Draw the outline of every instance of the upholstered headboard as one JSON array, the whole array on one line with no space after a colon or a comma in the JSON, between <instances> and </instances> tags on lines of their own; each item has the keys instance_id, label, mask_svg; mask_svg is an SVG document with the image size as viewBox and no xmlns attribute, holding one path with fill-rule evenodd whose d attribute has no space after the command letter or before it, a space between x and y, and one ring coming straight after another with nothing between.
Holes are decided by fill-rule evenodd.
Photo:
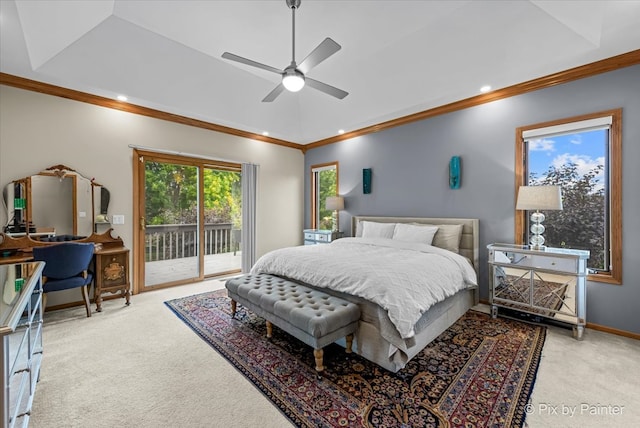
<instances>
[{"instance_id":1,"label":"upholstered headboard","mask_svg":"<svg viewBox=\"0 0 640 428\"><path fill-rule=\"evenodd\" d=\"M463 224L462 233L459 250L459 254L471 260L478 275L479 275L479 219L457 218L427 218L405 217L389 217L367 216L352 216L352 236L356 236L357 226L360 221L368 221L386 223L410 223L440 225L440 224L455 225Z\"/></svg>"}]
</instances>

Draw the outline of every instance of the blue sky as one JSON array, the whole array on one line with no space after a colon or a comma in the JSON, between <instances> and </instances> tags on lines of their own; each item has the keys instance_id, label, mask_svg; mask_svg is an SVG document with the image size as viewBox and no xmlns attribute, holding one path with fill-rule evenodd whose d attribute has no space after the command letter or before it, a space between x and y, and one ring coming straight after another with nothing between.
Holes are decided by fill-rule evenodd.
<instances>
[{"instance_id":1,"label":"blue sky","mask_svg":"<svg viewBox=\"0 0 640 428\"><path fill-rule=\"evenodd\" d=\"M551 164L557 167L567 163L572 162L578 165L578 172L583 175L600 163L604 165L607 134L607 130L594 130L574 134L570 134L533 140L528 141L529 153L529 173L535 173L538 178L544 175ZM604 176L602 171L599 178L600 182Z\"/></svg>"}]
</instances>

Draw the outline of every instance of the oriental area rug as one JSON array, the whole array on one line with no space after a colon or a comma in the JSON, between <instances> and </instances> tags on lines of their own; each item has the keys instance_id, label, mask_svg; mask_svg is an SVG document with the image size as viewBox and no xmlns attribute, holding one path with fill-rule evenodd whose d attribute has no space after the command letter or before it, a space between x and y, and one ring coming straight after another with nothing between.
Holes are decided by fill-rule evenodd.
<instances>
[{"instance_id":1,"label":"oriental area rug","mask_svg":"<svg viewBox=\"0 0 640 428\"><path fill-rule=\"evenodd\" d=\"M320 378L316 373L312 349L274 326L272 339L267 340L264 320L245 309L239 304L235 319L230 316L230 302L224 289L164 302L168 307L195 332L223 356L267 397L298 427L521 427L524 422L526 405L532 391L546 334L544 327L501 318L493 319L483 313L470 311L430 344L397 373L392 373L355 354L346 354L343 348L335 344L324 347L325 370Z\"/></svg>"}]
</instances>

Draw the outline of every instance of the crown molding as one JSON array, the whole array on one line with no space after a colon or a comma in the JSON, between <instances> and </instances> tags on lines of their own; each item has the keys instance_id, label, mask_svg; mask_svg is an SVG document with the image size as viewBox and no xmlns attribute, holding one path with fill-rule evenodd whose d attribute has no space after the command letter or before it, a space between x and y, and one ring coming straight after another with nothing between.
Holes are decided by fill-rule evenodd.
<instances>
[{"instance_id":1,"label":"crown molding","mask_svg":"<svg viewBox=\"0 0 640 428\"><path fill-rule=\"evenodd\" d=\"M458 101L377 124L311 143L305 146L307 150L331 144L345 140L381 131L414 122L491 102L558 85L627 67L640 64L640 50L635 50L630 52L539 78Z\"/></svg>"},{"instance_id":2,"label":"crown molding","mask_svg":"<svg viewBox=\"0 0 640 428\"><path fill-rule=\"evenodd\" d=\"M29 79L5 73L0 73L0 84L40 93L51 95L122 111L185 125L260 141L305 151L307 147L303 145L241 130L158 110L87 93Z\"/></svg>"},{"instance_id":3,"label":"crown molding","mask_svg":"<svg viewBox=\"0 0 640 428\"><path fill-rule=\"evenodd\" d=\"M640 50L635 50L630 52L521 83L504 88L398 118L307 144L299 144L187 117L82 92L5 73L0 73L0 84L78 101L172 122L283 146L300 150L304 153L308 150L365 135L385 130L456 111L550 87L635 65L640 64Z\"/></svg>"}]
</instances>

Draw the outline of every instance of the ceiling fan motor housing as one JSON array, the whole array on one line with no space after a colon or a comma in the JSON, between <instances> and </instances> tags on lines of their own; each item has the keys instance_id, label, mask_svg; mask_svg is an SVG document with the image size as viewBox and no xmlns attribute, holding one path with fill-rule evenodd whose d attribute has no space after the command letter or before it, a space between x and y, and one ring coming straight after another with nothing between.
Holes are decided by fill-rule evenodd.
<instances>
[{"instance_id":1,"label":"ceiling fan motor housing","mask_svg":"<svg viewBox=\"0 0 640 428\"><path fill-rule=\"evenodd\" d=\"M286 3L289 8L299 8L300 4L301 4L301 0L286 0Z\"/></svg>"}]
</instances>

